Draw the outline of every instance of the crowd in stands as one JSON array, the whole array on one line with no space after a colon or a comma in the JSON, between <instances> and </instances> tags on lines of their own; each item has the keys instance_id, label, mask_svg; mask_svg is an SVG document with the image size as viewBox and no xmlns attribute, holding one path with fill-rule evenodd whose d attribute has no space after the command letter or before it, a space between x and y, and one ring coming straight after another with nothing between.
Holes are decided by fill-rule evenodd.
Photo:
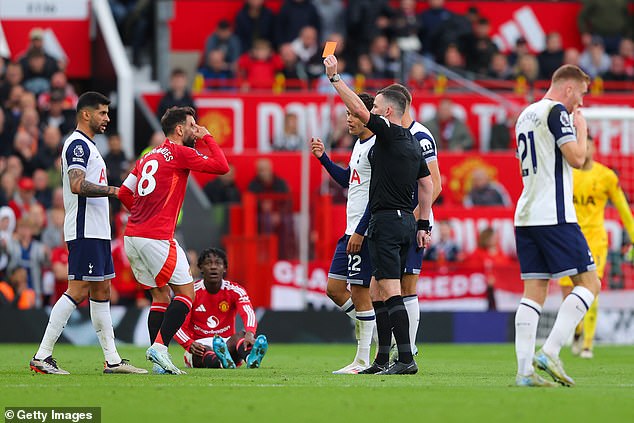
<instances>
[{"instance_id":1,"label":"crowd in stands","mask_svg":"<svg viewBox=\"0 0 634 423\"><path fill-rule=\"evenodd\" d=\"M413 0L388 1L384 0L285 0L277 14L267 7L264 0L246 0L233 21L222 19L207 40L199 73L208 89L236 88L245 91L257 89L289 90L311 88L327 93L330 88L323 80L322 48L326 40L336 41L340 73L360 91L371 82L384 86L395 80L404 81L413 89L430 89L443 83L450 72L471 80L513 81L530 84L537 80L548 80L556 68L565 63L578 64L593 78L603 81L634 81L634 43L632 39L633 22L627 8L627 1L606 2L586 1L577 19L583 49L563 48L561 34L554 32L547 34L544 51L531 51L525 38L519 37L513 50L505 55L492 40L489 11L472 6L464 16L446 9L445 0L429 0L428 8L417 14L417 2ZM428 70L429 61L443 66L442 70ZM502 86L518 88L516 84Z\"/></svg>"}]
</instances>

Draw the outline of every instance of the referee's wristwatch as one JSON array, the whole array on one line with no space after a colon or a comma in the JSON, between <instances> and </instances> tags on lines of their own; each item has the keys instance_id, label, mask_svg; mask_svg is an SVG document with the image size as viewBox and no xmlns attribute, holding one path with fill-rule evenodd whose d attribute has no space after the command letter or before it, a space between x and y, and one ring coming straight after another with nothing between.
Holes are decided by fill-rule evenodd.
<instances>
[{"instance_id":1,"label":"referee's wristwatch","mask_svg":"<svg viewBox=\"0 0 634 423\"><path fill-rule=\"evenodd\" d=\"M340 81L341 79L340 75L337 73L336 73L331 77L329 79L331 83L334 83Z\"/></svg>"}]
</instances>

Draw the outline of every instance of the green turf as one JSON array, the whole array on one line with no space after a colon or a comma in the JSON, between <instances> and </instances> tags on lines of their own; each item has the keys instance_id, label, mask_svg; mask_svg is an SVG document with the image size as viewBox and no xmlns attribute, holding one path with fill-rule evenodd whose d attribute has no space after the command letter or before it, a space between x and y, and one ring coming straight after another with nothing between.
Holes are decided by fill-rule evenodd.
<instances>
[{"instance_id":1,"label":"green turf","mask_svg":"<svg viewBox=\"0 0 634 423\"><path fill-rule=\"evenodd\" d=\"M189 369L189 374L181 376L137 375L102 375L100 347L75 347L59 344L54 354L62 367L71 372L71 376L53 376L34 374L28 370L28 360L36 349L35 345L0 345L0 406L101 406L103 422L198 422L202 423L277 422L439 422L452 421L461 422L584 421L611 422L634 421L634 363L632 347L596 347L594 360L584 360L574 357L566 350L562 354L568 373L577 380L575 388L536 389L511 387L516 370L513 345L423 345L418 361L421 372L414 376L333 375L329 372L348 363L354 353L354 345L271 345L261 369L213 370ZM152 368L144 359L144 350L122 345L119 352L135 364ZM182 350L176 345L171 350L177 365L182 366Z\"/></svg>"}]
</instances>

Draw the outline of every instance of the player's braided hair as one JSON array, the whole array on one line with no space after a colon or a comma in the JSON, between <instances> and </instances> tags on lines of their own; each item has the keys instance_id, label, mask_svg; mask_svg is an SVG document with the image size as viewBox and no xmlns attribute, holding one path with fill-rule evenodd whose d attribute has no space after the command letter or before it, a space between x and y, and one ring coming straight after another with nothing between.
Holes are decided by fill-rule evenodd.
<instances>
[{"instance_id":1,"label":"player's braided hair","mask_svg":"<svg viewBox=\"0 0 634 423\"><path fill-rule=\"evenodd\" d=\"M201 268L205 260L210 257L214 256L222 259L225 269L228 267L228 262L226 254L224 250L217 248L210 248L203 250L200 254L198 258L197 264L199 268Z\"/></svg>"}]
</instances>

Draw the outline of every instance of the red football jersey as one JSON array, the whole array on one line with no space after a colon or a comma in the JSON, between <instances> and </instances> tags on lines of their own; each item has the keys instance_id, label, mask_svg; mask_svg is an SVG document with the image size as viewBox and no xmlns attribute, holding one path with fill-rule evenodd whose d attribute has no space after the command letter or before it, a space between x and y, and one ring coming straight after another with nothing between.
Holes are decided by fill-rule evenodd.
<instances>
[{"instance_id":1,"label":"red football jersey","mask_svg":"<svg viewBox=\"0 0 634 423\"><path fill-rule=\"evenodd\" d=\"M254 310L245 289L237 283L224 280L218 293L212 294L207 291L202 280L194 283L195 297L191 310L182 326L175 335L175 339L186 349L197 339L212 337L218 335L224 338L232 336L235 332L236 313L240 313L246 331L256 333L257 323Z\"/></svg>"},{"instance_id":2,"label":"red football jersey","mask_svg":"<svg viewBox=\"0 0 634 423\"><path fill-rule=\"evenodd\" d=\"M125 235L153 239L168 240L173 238L178 215L182 206L186 189L187 179L191 170L208 173L223 174L228 171L228 164L223 152L210 135L206 135L202 139L210 149L210 156L204 155L193 148L176 144L167 139L159 146L153 149L135 163L135 167L122 185L122 191L127 187L134 195L131 211Z\"/></svg>"}]
</instances>

